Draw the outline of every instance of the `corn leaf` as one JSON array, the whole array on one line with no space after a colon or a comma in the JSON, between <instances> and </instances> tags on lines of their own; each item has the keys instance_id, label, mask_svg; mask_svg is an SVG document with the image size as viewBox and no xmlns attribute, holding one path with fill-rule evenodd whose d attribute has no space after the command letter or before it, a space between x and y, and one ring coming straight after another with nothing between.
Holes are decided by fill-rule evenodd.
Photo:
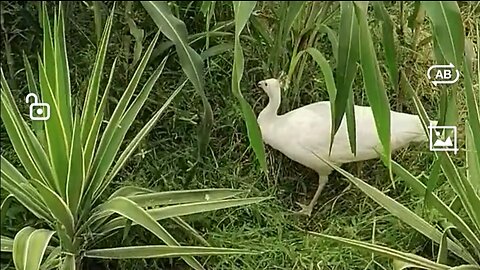
<instances>
[{"instance_id":1,"label":"corn leaf","mask_svg":"<svg viewBox=\"0 0 480 270\"><path fill-rule=\"evenodd\" d=\"M188 35L186 25L180 20L173 15L166 1L141 1L142 4L157 25L160 30L168 39L172 40L176 47L182 69L194 86L202 101L203 105L203 117L199 131L199 139L198 160L206 151L210 138L210 134L213 123L213 114L210 103L208 101L205 92L205 83L203 65L202 59L198 53L188 45L187 40Z\"/></svg>"}]
</instances>

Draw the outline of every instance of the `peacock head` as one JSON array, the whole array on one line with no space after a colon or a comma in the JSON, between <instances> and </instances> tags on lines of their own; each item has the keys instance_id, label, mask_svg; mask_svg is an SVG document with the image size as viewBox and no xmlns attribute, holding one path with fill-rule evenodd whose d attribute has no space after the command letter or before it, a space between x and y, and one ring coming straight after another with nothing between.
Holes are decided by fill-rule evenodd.
<instances>
[{"instance_id":1,"label":"peacock head","mask_svg":"<svg viewBox=\"0 0 480 270\"><path fill-rule=\"evenodd\" d=\"M281 85L278 79L272 78L271 79L263 80L259 82L258 81L258 86L264 90L267 94L270 97L275 96L280 94L280 91Z\"/></svg>"}]
</instances>

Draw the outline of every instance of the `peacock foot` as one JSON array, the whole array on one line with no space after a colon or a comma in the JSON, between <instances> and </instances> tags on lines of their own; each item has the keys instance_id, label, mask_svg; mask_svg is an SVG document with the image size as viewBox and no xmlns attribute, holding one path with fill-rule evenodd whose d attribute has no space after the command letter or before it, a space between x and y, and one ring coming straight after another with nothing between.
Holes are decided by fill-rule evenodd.
<instances>
[{"instance_id":1,"label":"peacock foot","mask_svg":"<svg viewBox=\"0 0 480 270\"><path fill-rule=\"evenodd\" d=\"M295 213L301 215L305 215L309 217L310 217L313 209L313 205L312 204L306 205L302 204L298 202L295 203L302 208L301 209L300 211L295 211Z\"/></svg>"}]
</instances>

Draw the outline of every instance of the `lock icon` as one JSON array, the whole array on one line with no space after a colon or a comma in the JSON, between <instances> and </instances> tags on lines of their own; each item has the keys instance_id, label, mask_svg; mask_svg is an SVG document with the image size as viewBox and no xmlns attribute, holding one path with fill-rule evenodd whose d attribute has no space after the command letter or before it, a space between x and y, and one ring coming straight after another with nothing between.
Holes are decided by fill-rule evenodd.
<instances>
[{"instance_id":1,"label":"lock icon","mask_svg":"<svg viewBox=\"0 0 480 270\"><path fill-rule=\"evenodd\" d=\"M50 117L50 105L47 103L38 103L38 99L37 95L33 93L29 93L26 97L26 102L28 105L30 97L33 97L33 103L30 105L29 110L29 115L31 120L48 120Z\"/></svg>"}]
</instances>

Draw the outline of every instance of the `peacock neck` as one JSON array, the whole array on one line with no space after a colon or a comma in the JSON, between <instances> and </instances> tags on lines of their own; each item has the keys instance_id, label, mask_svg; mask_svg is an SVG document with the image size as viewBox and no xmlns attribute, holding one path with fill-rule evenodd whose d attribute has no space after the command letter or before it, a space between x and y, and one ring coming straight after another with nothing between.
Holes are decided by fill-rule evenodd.
<instances>
[{"instance_id":1,"label":"peacock neck","mask_svg":"<svg viewBox=\"0 0 480 270\"><path fill-rule=\"evenodd\" d=\"M260 112L259 117L258 116L259 120L260 121L268 123L275 119L277 117L278 117L277 113L280 105L281 99L280 95L271 94L273 95L269 95L269 102L265 108Z\"/></svg>"}]
</instances>

